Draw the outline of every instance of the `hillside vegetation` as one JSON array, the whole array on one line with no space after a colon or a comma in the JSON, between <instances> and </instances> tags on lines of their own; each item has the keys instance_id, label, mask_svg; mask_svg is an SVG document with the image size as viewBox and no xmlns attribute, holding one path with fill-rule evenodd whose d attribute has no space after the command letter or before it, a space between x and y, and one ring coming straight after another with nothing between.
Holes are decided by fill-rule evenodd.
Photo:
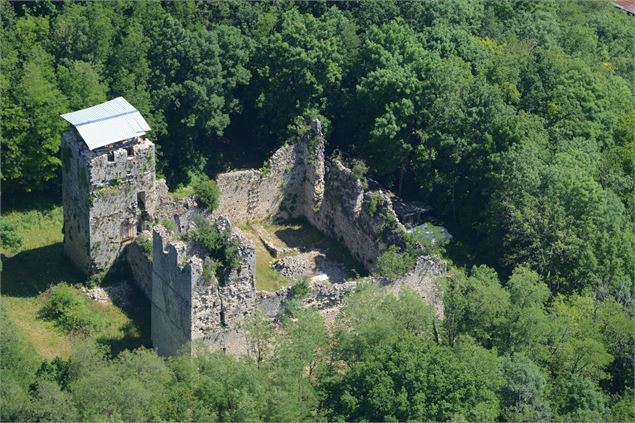
<instances>
[{"instance_id":1,"label":"hillside vegetation","mask_svg":"<svg viewBox=\"0 0 635 423\"><path fill-rule=\"evenodd\" d=\"M164 360L147 350L122 350L125 343L98 342L100 335L83 335L81 344L55 324L36 315L54 284L82 282L61 258L61 209L44 202L33 207L5 206L0 224L3 259L2 284L2 420L148 420L285 421L310 420L633 421L633 390L634 136L633 72L635 27L631 18L604 0L314 1L132 2L0 2L2 29L0 36L0 130L3 199L60 194L60 134L68 126L58 115L122 95L147 118L158 147L157 167L172 189L186 194L193 175L204 173L211 177L228 168L259 167L272 151L307 131L311 118L320 118L330 152L364 161L364 173L408 199L428 203L455 238L446 255L453 266L445 282L445 319L437 322L426 305L413 296L387 297L368 287L351 296L333 331L327 331L317 313L292 309L272 342L270 327L254 318L251 330L253 354L241 359L204 352L192 362L182 357Z\"/></svg>"}]
</instances>

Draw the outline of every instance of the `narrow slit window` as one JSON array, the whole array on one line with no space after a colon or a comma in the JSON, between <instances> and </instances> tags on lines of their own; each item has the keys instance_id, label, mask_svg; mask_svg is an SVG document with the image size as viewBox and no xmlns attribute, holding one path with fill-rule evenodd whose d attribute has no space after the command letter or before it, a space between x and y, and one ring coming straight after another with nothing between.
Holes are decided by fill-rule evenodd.
<instances>
[{"instance_id":1,"label":"narrow slit window","mask_svg":"<svg viewBox=\"0 0 635 423\"><path fill-rule=\"evenodd\" d=\"M144 210L146 209L146 195L145 191L142 191L137 193L137 202L139 209Z\"/></svg>"}]
</instances>

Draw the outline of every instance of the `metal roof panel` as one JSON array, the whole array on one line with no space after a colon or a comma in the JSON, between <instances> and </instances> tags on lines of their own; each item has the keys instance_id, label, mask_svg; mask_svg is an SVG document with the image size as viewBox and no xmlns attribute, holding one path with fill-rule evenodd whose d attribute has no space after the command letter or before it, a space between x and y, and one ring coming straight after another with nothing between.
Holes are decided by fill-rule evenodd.
<instances>
[{"instance_id":1,"label":"metal roof panel","mask_svg":"<svg viewBox=\"0 0 635 423\"><path fill-rule=\"evenodd\" d=\"M151 129L139 112L121 96L107 102L85 109L65 114L61 116L75 127L89 148L91 150L133 137L143 135Z\"/></svg>"}]
</instances>

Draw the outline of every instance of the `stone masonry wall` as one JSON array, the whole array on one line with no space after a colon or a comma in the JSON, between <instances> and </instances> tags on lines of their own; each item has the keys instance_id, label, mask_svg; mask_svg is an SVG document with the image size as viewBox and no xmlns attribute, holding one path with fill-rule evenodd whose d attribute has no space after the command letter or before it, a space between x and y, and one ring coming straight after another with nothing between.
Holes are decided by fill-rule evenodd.
<instances>
[{"instance_id":1,"label":"stone masonry wall","mask_svg":"<svg viewBox=\"0 0 635 423\"><path fill-rule=\"evenodd\" d=\"M247 343L244 337L243 327L245 316L252 312L255 306L256 296L255 274L256 268L256 252L254 243L249 240L237 229L232 227L227 219L220 216L217 221L217 225L221 231L229 230L233 239L238 241L238 255L240 263L240 268L226 272L222 282L215 279L210 285L198 284L194 286L192 298L192 339L201 341L213 350L220 349L237 355L248 352L245 349Z\"/></svg>"},{"instance_id":2,"label":"stone masonry wall","mask_svg":"<svg viewBox=\"0 0 635 423\"><path fill-rule=\"evenodd\" d=\"M324 141L318 124L314 123L313 131L296 144L284 146L275 152L268 163L270 171L266 174L258 170L244 170L220 174L217 179L221 194L220 205L217 214L228 216L234 224L303 216L319 230L343 243L351 253L369 270L375 269L376 260L389 243L402 244L406 229L399 222L388 196L381 191L367 192L349 169L337 160L324 160ZM376 209L371 214L365 204L369 203L372 196L375 201Z\"/></svg>"},{"instance_id":3,"label":"stone masonry wall","mask_svg":"<svg viewBox=\"0 0 635 423\"><path fill-rule=\"evenodd\" d=\"M155 176L154 144L146 139L135 139L91 151L73 129L62 134L63 197L65 228L65 251L79 269L88 274L107 270L121 254L126 244L134 239L138 230L144 230L149 216L155 209L158 199Z\"/></svg>"},{"instance_id":4,"label":"stone masonry wall","mask_svg":"<svg viewBox=\"0 0 635 423\"><path fill-rule=\"evenodd\" d=\"M90 247L89 208L89 184L87 162L84 156L86 148L83 142L71 130L62 134L61 150L62 154L62 173L63 181L62 188L64 223L64 251L77 268L87 272L91 268Z\"/></svg>"},{"instance_id":5,"label":"stone masonry wall","mask_svg":"<svg viewBox=\"0 0 635 423\"><path fill-rule=\"evenodd\" d=\"M125 147L113 150L114 161L108 161L108 153L96 155L90 162L90 216L89 225L91 229L91 256L94 266L98 270L107 269L123 250L126 244L134 239L139 229L144 229L143 222L154 209L156 202L155 185L154 144L147 140L143 139L129 147L134 150L134 155L129 155Z\"/></svg>"},{"instance_id":6,"label":"stone masonry wall","mask_svg":"<svg viewBox=\"0 0 635 423\"><path fill-rule=\"evenodd\" d=\"M188 347L191 341L192 289L194 285L201 283L202 279L203 268L201 259L197 257L187 258L186 244L181 241L174 241L164 227L156 226L153 231L153 257L151 311L151 337L153 345L161 355L173 355Z\"/></svg>"},{"instance_id":7,"label":"stone masonry wall","mask_svg":"<svg viewBox=\"0 0 635 423\"><path fill-rule=\"evenodd\" d=\"M220 204L215 214L229 216L234 224L242 224L254 221L265 221L277 218L286 219L302 215L307 150L305 141L290 145L285 145L274 153L265 166L266 171L258 170L243 170L220 174L216 179L221 193Z\"/></svg>"},{"instance_id":8,"label":"stone masonry wall","mask_svg":"<svg viewBox=\"0 0 635 423\"><path fill-rule=\"evenodd\" d=\"M148 299L152 299L152 259L146 255L135 241L126 248L126 257L134 281L142 290ZM145 231L144 235L148 233Z\"/></svg>"},{"instance_id":9,"label":"stone masonry wall","mask_svg":"<svg viewBox=\"0 0 635 423\"><path fill-rule=\"evenodd\" d=\"M332 160L326 163L325 169L324 194L319 208L312 207L306 210L305 214L310 223L318 229L343 243L352 255L358 259L368 270L373 270L377 259L389 244L402 244L406 230L399 222L387 195L380 191L369 192L364 190L360 181L356 179L350 170L337 160ZM375 204L375 210L369 211L369 205L372 200Z\"/></svg>"},{"instance_id":10,"label":"stone masonry wall","mask_svg":"<svg viewBox=\"0 0 635 423\"><path fill-rule=\"evenodd\" d=\"M229 230L231 238L238 240L238 256L240 264L238 269L225 272L222 282L215 278L207 284L203 276L203 259L197 255L196 247L180 241L174 241L168 231L162 226L155 226L153 236L153 254L151 328L153 346L163 355L173 355L180 351L191 353L192 342L202 342L213 350L219 349L238 354L244 352L245 342L242 327L246 315L254 309L256 296L255 281L255 246L236 229L232 227L227 219L219 217L214 222L221 231Z\"/></svg>"}]
</instances>

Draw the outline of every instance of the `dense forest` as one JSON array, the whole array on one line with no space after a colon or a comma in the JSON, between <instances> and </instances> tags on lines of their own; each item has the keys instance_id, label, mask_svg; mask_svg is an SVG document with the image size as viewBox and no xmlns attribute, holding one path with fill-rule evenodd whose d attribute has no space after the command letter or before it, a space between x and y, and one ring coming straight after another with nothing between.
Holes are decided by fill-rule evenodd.
<instances>
[{"instance_id":1,"label":"dense forest","mask_svg":"<svg viewBox=\"0 0 635 423\"><path fill-rule=\"evenodd\" d=\"M260 165L272 151L307 131L312 117L322 121L330 152L364 160L372 178L408 199L428 203L456 238L445 253L453 272L444 282L445 320L437 321L428 306L414 296L386 297L369 285L350 297L335 327L327 331L317 312L292 308L280 334L256 320L251 330L255 354L238 360L219 353L166 360L143 348L114 355L93 345L80 345L69 358L41 362L2 318L2 420L146 420L291 421L306 420L633 421L634 275L634 127L633 78L635 29L633 19L604 1L447 0L330 2L326 1L112 2L1 2L0 113L3 198L60 192L60 135L67 125L58 115L122 95L145 115L158 147L158 167L172 189L188 184L193 175ZM7 245L15 239L11 226L1 224L1 241Z\"/></svg>"}]
</instances>

